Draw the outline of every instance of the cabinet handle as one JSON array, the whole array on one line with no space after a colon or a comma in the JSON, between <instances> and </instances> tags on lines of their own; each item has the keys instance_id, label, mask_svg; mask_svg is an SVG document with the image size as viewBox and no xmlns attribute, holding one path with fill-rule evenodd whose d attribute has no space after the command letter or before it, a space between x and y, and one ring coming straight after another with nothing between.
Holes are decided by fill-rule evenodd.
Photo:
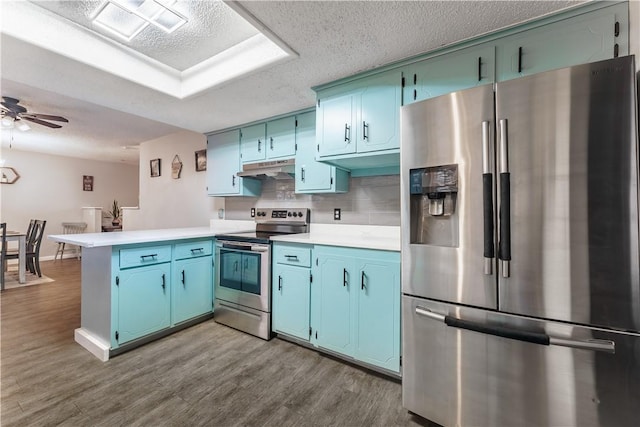
<instances>
[{"instance_id":1,"label":"cabinet handle","mask_svg":"<svg viewBox=\"0 0 640 427\"><path fill-rule=\"evenodd\" d=\"M195 249L190 249L191 253L194 254L197 252L198 252L202 253L204 250L204 248L193 248Z\"/></svg>"},{"instance_id":2,"label":"cabinet handle","mask_svg":"<svg viewBox=\"0 0 640 427\"><path fill-rule=\"evenodd\" d=\"M343 287L346 287L347 285L347 271L345 267L343 270Z\"/></svg>"},{"instance_id":3,"label":"cabinet handle","mask_svg":"<svg viewBox=\"0 0 640 427\"><path fill-rule=\"evenodd\" d=\"M182 270L181 275L182 275L181 280L182 284L185 285L185 272L186 271Z\"/></svg>"},{"instance_id":4,"label":"cabinet handle","mask_svg":"<svg viewBox=\"0 0 640 427\"><path fill-rule=\"evenodd\" d=\"M367 135L368 126L364 120L363 122L363 138L364 140L368 140L368 133Z\"/></svg>"},{"instance_id":5,"label":"cabinet handle","mask_svg":"<svg viewBox=\"0 0 640 427\"><path fill-rule=\"evenodd\" d=\"M271 136L270 138L270 149L273 150L274 150L273 138Z\"/></svg>"},{"instance_id":6,"label":"cabinet handle","mask_svg":"<svg viewBox=\"0 0 640 427\"><path fill-rule=\"evenodd\" d=\"M345 142L350 142L350 127L345 122L345 135L344 133Z\"/></svg>"},{"instance_id":7,"label":"cabinet handle","mask_svg":"<svg viewBox=\"0 0 640 427\"><path fill-rule=\"evenodd\" d=\"M142 262L146 261L146 258L152 258L152 260L157 257L157 254L151 254L147 255L141 255L140 257Z\"/></svg>"},{"instance_id":8,"label":"cabinet handle","mask_svg":"<svg viewBox=\"0 0 640 427\"><path fill-rule=\"evenodd\" d=\"M238 261L235 261L234 264L234 271L237 272L238 270Z\"/></svg>"},{"instance_id":9,"label":"cabinet handle","mask_svg":"<svg viewBox=\"0 0 640 427\"><path fill-rule=\"evenodd\" d=\"M278 290L280 291L282 288L282 277L280 276L278 276Z\"/></svg>"},{"instance_id":10,"label":"cabinet handle","mask_svg":"<svg viewBox=\"0 0 640 427\"><path fill-rule=\"evenodd\" d=\"M415 88L413 91L413 99L414 101L417 100L417 91Z\"/></svg>"},{"instance_id":11,"label":"cabinet handle","mask_svg":"<svg viewBox=\"0 0 640 427\"><path fill-rule=\"evenodd\" d=\"M481 81L482 79L482 58L480 57L478 57L478 81Z\"/></svg>"},{"instance_id":12,"label":"cabinet handle","mask_svg":"<svg viewBox=\"0 0 640 427\"><path fill-rule=\"evenodd\" d=\"M258 152L261 152L261 141L262 140L258 139Z\"/></svg>"},{"instance_id":13,"label":"cabinet handle","mask_svg":"<svg viewBox=\"0 0 640 427\"><path fill-rule=\"evenodd\" d=\"M247 270L248 268L248 258L246 258L245 261L244 265L244 269Z\"/></svg>"},{"instance_id":14,"label":"cabinet handle","mask_svg":"<svg viewBox=\"0 0 640 427\"><path fill-rule=\"evenodd\" d=\"M363 270L361 273L361 290L364 290L365 288L365 274Z\"/></svg>"},{"instance_id":15,"label":"cabinet handle","mask_svg":"<svg viewBox=\"0 0 640 427\"><path fill-rule=\"evenodd\" d=\"M521 73L522 71L522 57L523 51L522 47L519 47L518 50L518 73Z\"/></svg>"},{"instance_id":16,"label":"cabinet handle","mask_svg":"<svg viewBox=\"0 0 640 427\"><path fill-rule=\"evenodd\" d=\"M301 181L304 182L305 180L305 169L303 166L301 169Z\"/></svg>"},{"instance_id":17,"label":"cabinet handle","mask_svg":"<svg viewBox=\"0 0 640 427\"><path fill-rule=\"evenodd\" d=\"M298 259L297 255L284 255L287 260L293 260L298 261Z\"/></svg>"},{"instance_id":18,"label":"cabinet handle","mask_svg":"<svg viewBox=\"0 0 640 427\"><path fill-rule=\"evenodd\" d=\"M166 280L164 272L162 275L162 287L164 291L166 288Z\"/></svg>"},{"instance_id":19,"label":"cabinet handle","mask_svg":"<svg viewBox=\"0 0 640 427\"><path fill-rule=\"evenodd\" d=\"M234 174L232 177L232 186L235 187L235 183L236 177Z\"/></svg>"}]
</instances>

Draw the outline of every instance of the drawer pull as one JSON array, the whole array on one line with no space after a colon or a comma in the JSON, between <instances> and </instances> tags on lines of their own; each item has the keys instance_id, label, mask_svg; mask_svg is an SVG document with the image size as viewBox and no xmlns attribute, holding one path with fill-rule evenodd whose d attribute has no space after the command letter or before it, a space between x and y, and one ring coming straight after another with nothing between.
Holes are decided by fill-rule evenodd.
<instances>
[{"instance_id":1,"label":"drawer pull","mask_svg":"<svg viewBox=\"0 0 640 427\"><path fill-rule=\"evenodd\" d=\"M287 259L287 260L294 261L292 260L298 261L298 259L297 255L284 255Z\"/></svg>"},{"instance_id":2,"label":"drawer pull","mask_svg":"<svg viewBox=\"0 0 640 427\"><path fill-rule=\"evenodd\" d=\"M140 257L143 262L147 260L147 258L152 258L152 260L156 259L158 255L159 254L150 254L148 255L141 255Z\"/></svg>"},{"instance_id":3,"label":"drawer pull","mask_svg":"<svg viewBox=\"0 0 640 427\"><path fill-rule=\"evenodd\" d=\"M201 247L201 248L190 249L191 253L194 254L197 252L202 253L204 252L204 248Z\"/></svg>"}]
</instances>

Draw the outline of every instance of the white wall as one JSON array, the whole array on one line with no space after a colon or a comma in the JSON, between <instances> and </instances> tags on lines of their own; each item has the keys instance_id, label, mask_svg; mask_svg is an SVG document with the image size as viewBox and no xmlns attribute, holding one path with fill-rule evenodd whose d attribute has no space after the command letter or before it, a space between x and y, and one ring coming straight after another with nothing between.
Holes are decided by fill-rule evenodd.
<instances>
[{"instance_id":1,"label":"white wall","mask_svg":"<svg viewBox=\"0 0 640 427\"><path fill-rule=\"evenodd\" d=\"M0 184L0 222L6 222L9 229L26 231L30 218L47 220L41 251L41 257L54 256L57 244L46 239L46 235L62 233L61 222L71 222L82 221L83 214L82 207L93 206L108 209L115 198L122 205L136 205L138 198L138 166L119 163L96 161L31 152L3 148L0 154L4 162L4 166L15 168L20 175L19 180L12 185ZM83 175L90 175L94 177L94 191L83 191Z\"/></svg>"},{"instance_id":2,"label":"white wall","mask_svg":"<svg viewBox=\"0 0 640 427\"><path fill-rule=\"evenodd\" d=\"M125 218L131 216L136 229L148 229L202 226L209 226L209 220L217 217L217 210L224 208L224 199L208 197L206 191L206 171L195 172L195 151L206 149L206 136L186 130L140 144L140 166L139 170L140 192L139 210L127 212ZM176 154L183 163L182 171L179 179L172 179L171 164ZM150 159L161 159L161 177L150 177ZM125 225L126 230L134 229Z\"/></svg>"}]
</instances>

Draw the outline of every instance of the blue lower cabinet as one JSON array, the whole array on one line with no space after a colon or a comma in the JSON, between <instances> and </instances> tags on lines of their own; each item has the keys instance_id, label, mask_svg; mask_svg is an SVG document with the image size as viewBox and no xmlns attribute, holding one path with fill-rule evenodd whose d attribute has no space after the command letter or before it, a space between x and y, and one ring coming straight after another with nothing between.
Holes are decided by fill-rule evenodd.
<instances>
[{"instance_id":1,"label":"blue lower cabinet","mask_svg":"<svg viewBox=\"0 0 640 427\"><path fill-rule=\"evenodd\" d=\"M317 346L396 373L400 370L400 254L395 252L322 246L316 246L314 250L313 277L318 279L312 290L312 342Z\"/></svg>"},{"instance_id":2,"label":"blue lower cabinet","mask_svg":"<svg viewBox=\"0 0 640 427\"><path fill-rule=\"evenodd\" d=\"M315 331L314 336L314 343L320 347L349 356L353 356L354 346L354 335L355 331L353 327L355 316L353 295L355 290L353 263L349 257L341 256L341 250L322 247L316 250L317 262L314 275L318 281L318 285L314 289L314 293L312 301L313 310L315 315L312 327Z\"/></svg>"},{"instance_id":3,"label":"blue lower cabinet","mask_svg":"<svg viewBox=\"0 0 640 427\"><path fill-rule=\"evenodd\" d=\"M277 264L273 268L272 285L272 312L273 330L277 333L283 333L308 342L310 335L310 299L311 277L309 268Z\"/></svg>"},{"instance_id":4,"label":"blue lower cabinet","mask_svg":"<svg viewBox=\"0 0 640 427\"><path fill-rule=\"evenodd\" d=\"M400 266L399 262L363 259L359 258L356 261L359 281L357 303L357 324L356 343L354 355L359 360L394 371L399 372L400 330Z\"/></svg>"},{"instance_id":5,"label":"blue lower cabinet","mask_svg":"<svg viewBox=\"0 0 640 427\"><path fill-rule=\"evenodd\" d=\"M171 263L164 263L120 271L116 279L117 305L117 327L115 337L117 345L121 345L127 342L161 330L170 326L170 297Z\"/></svg>"},{"instance_id":6,"label":"blue lower cabinet","mask_svg":"<svg viewBox=\"0 0 640 427\"><path fill-rule=\"evenodd\" d=\"M213 274L212 255L190 259L185 259L176 261L174 267L172 285L172 324L177 324L198 316L212 312L213 306Z\"/></svg>"}]
</instances>

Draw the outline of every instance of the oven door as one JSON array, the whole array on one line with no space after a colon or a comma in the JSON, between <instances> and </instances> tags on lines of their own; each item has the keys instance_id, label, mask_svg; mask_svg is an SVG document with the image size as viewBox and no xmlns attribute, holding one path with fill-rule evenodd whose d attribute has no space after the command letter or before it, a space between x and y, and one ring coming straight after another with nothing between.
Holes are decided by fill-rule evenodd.
<instances>
[{"instance_id":1,"label":"oven door","mask_svg":"<svg viewBox=\"0 0 640 427\"><path fill-rule=\"evenodd\" d=\"M257 243L229 241L216 241L216 267L215 298L266 312L271 312L270 289L270 245Z\"/></svg>"}]
</instances>

